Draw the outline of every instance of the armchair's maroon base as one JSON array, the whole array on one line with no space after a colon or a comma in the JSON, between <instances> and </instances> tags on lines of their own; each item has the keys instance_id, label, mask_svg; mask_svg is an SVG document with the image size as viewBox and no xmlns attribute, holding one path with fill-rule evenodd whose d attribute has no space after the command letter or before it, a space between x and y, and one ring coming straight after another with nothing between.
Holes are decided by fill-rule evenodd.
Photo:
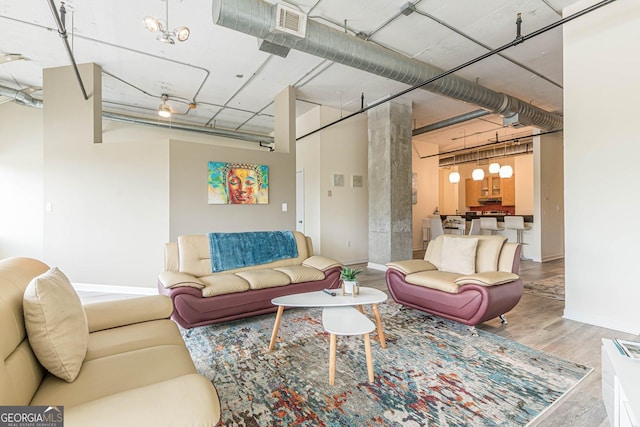
<instances>
[{"instance_id":1,"label":"armchair's maroon base","mask_svg":"<svg viewBox=\"0 0 640 427\"><path fill-rule=\"evenodd\" d=\"M487 287L473 284L467 284L459 287L459 293L455 294L407 283L404 279L406 275L397 270L388 269L386 273L386 280L387 286L393 298L397 303L471 326L475 326L487 320L497 317L510 311L520 300L523 290L523 284L521 279L504 284Z\"/></svg>"},{"instance_id":2,"label":"armchair's maroon base","mask_svg":"<svg viewBox=\"0 0 640 427\"><path fill-rule=\"evenodd\" d=\"M158 289L160 293L171 297L174 304L174 310L172 317L179 325L186 329L234 320L277 311L277 307L271 304L272 298L298 293L317 291L326 288L339 288L341 267L336 267L325 271L325 279L318 281L306 282L271 288L260 289L203 298L201 290L190 287L179 287L167 289L158 281Z\"/></svg>"}]
</instances>

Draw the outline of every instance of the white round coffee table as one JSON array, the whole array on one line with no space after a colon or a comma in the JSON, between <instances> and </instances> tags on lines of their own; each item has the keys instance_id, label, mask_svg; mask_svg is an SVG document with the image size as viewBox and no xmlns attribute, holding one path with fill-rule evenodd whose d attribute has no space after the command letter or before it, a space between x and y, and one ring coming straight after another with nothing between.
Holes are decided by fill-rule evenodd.
<instances>
[{"instance_id":1,"label":"white round coffee table","mask_svg":"<svg viewBox=\"0 0 640 427\"><path fill-rule=\"evenodd\" d=\"M383 292L374 288L360 287L360 291L358 295L341 295L341 289L331 289L336 293L335 297L322 291L318 291L288 295L272 299L272 304L277 305L278 309L269 347L269 351L274 349L279 327L283 312L285 307L325 307L356 306L360 312L363 312L363 305L371 305L375 319L378 335L382 348L386 348L385 338L377 305L387 300L387 295Z\"/></svg>"}]
</instances>

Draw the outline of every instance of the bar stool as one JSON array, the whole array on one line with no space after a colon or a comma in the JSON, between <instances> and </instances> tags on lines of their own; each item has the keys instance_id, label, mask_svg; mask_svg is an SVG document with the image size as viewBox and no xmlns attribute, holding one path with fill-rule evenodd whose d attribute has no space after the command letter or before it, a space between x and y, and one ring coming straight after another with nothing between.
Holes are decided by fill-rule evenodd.
<instances>
[{"instance_id":1,"label":"bar stool","mask_svg":"<svg viewBox=\"0 0 640 427\"><path fill-rule=\"evenodd\" d=\"M484 218L480 218L480 227L482 231L483 231L487 230L491 232L491 234L496 234L497 231L502 231L505 229L501 227L498 227L497 220L497 219L492 217L486 218L482 217Z\"/></svg>"},{"instance_id":2,"label":"bar stool","mask_svg":"<svg viewBox=\"0 0 640 427\"><path fill-rule=\"evenodd\" d=\"M427 244L430 239L430 219L428 218L422 218L422 223L423 243L423 249L425 249Z\"/></svg>"},{"instance_id":3,"label":"bar stool","mask_svg":"<svg viewBox=\"0 0 640 427\"><path fill-rule=\"evenodd\" d=\"M517 243L524 245L523 238L523 231L530 230L531 227L524 224L524 218L521 216L504 216L505 229L516 230L517 239ZM520 259L525 259L522 254Z\"/></svg>"},{"instance_id":4,"label":"bar stool","mask_svg":"<svg viewBox=\"0 0 640 427\"><path fill-rule=\"evenodd\" d=\"M441 219L439 215L435 215L430 217L430 239L434 239L440 235L444 234L443 224Z\"/></svg>"},{"instance_id":5,"label":"bar stool","mask_svg":"<svg viewBox=\"0 0 640 427\"><path fill-rule=\"evenodd\" d=\"M447 224L447 229L453 230L452 233L464 235L465 234L466 222L461 216L457 215L451 215L447 216L445 220Z\"/></svg>"},{"instance_id":6,"label":"bar stool","mask_svg":"<svg viewBox=\"0 0 640 427\"><path fill-rule=\"evenodd\" d=\"M472 219L469 231L469 235L481 235L482 233L481 227L480 220L479 218L475 219Z\"/></svg>"}]
</instances>

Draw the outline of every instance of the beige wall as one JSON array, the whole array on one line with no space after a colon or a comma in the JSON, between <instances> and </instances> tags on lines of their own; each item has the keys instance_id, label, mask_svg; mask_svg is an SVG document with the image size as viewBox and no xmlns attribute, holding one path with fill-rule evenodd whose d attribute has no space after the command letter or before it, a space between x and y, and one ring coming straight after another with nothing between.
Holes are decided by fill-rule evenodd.
<instances>
[{"instance_id":1,"label":"beige wall","mask_svg":"<svg viewBox=\"0 0 640 427\"><path fill-rule=\"evenodd\" d=\"M295 157L286 153L270 152L264 149L243 149L176 140L172 139L169 144L169 211L170 225L169 234L171 241L183 234L202 234L219 231L230 232L276 230L295 230ZM217 161L262 164L269 166L269 203L258 205L209 205L207 199L208 161ZM282 211L282 203L287 203L287 212Z\"/></svg>"},{"instance_id":2,"label":"beige wall","mask_svg":"<svg viewBox=\"0 0 640 427\"><path fill-rule=\"evenodd\" d=\"M43 198L43 171L42 110L18 105L11 102L0 105L0 127L2 135L0 137L0 196L1 203L0 214L0 258L11 256L24 256L36 258L43 258L43 215L44 211Z\"/></svg>"},{"instance_id":3,"label":"beige wall","mask_svg":"<svg viewBox=\"0 0 640 427\"><path fill-rule=\"evenodd\" d=\"M533 155L524 155L515 157L513 166L514 170L516 194L515 195L515 206L517 215L534 215L534 168Z\"/></svg>"},{"instance_id":4,"label":"beige wall","mask_svg":"<svg viewBox=\"0 0 640 427\"><path fill-rule=\"evenodd\" d=\"M8 103L0 106L0 122L2 129L0 175L16 183L9 188L0 187L4 206L15 206L15 214L6 209L1 212L3 229L0 247L3 256L32 256L59 267L76 283L155 288L158 274L163 269L163 244L181 233L226 230L252 230L295 229L295 158L293 154L270 153L256 144L182 131L107 121L102 122L102 143L94 144L93 129L75 108L83 109L83 102L72 71L67 74L50 76L58 89L48 91L50 97L63 96L80 97L63 108L51 108L46 112L49 131L43 131L43 111ZM207 204L206 165L207 160L249 161L269 165L272 179L269 206L215 206ZM281 205L288 202L288 211L283 213ZM48 106L57 104L48 97ZM44 210L49 203L52 211Z\"/></svg>"},{"instance_id":5,"label":"beige wall","mask_svg":"<svg viewBox=\"0 0 640 427\"><path fill-rule=\"evenodd\" d=\"M547 261L564 257L564 194L563 171L563 139L562 132L537 136L534 136L534 217L534 222L537 226L532 230L533 238L533 248L539 248L539 251L532 256L535 261Z\"/></svg>"},{"instance_id":6,"label":"beige wall","mask_svg":"<svg viewBox=\"0 0 640 427\"><path fill-rule=\"evenodd\" d=\"M418 193L417 203L413 205L412 212L412 246L414 250L419 250L423 248L422 219L431 216L438 205L439 201L439 184L438 157L422 158L419 157L438 153L438 146L435 144L425 143L421 143L418 150L414 144L412 163L412 170L416 173Z\"/></svg>"},{"instance_id":7,"label":"beige wall","mask_svg":"<svg viewBox=\"0 0 640 427\"><path fill-rule=\"evenodd\" d=\"M298 170L304 170L305 186L305 232L313 238L315 251L339 260L347 264L366 262L368 258L368 240L367 149L367 115L358 115L298 141L297 146ZM323 125L340 118L340 111L326 107L316 107L297 119L298 134L302 135ZM357 189L351 186L353 175L362 176L363 186ZM344 186L333 186L333 174L342 174L344 178Z\"/></svg>"},{"instance_id":8,"label":"beige wall","mask_svg":"<svg viewBox=\"0 0 640 427\"><path fill-rule=\"evenodd\" d=\"M638 108L640 56L635 54L640 36L640 3L636 0L618 0L564 26L564 99L566 242L566 292L565 317L576 320L636 334L640 333L640 323L638 319L638 302L640 298L640 288L635 280L640 232L634 224L634 214L640 210L640 198L636 194L637 184L640 180L640 170L637 166L639 149L637 124ZM565 10L565 16L594 4L595 0L581 2ZM629 226L617 227L617 218Z\"/></svg>"}]
</instances>

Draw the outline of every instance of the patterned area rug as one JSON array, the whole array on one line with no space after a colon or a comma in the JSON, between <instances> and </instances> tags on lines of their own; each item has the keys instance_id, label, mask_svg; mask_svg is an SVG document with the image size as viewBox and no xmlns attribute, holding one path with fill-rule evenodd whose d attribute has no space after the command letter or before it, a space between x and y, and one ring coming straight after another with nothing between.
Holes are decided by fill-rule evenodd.
<instances>
[{"instance_id":1,"label":"patterned area rug","mask_svg":"<svg viewBox=\"0 0 640 427\"><path fill-rule=\"evenodd\" d=\"M524 284L524 292L534 295L559 300L565 300L565 275L559 275L544 279Z\"/></svg>"},{"instance_id":2,"label":"patterned area rug","mask_svg":"<svg viewBox=\"0 0 640 427\"><path fill-rule=\"evenodd\" d=\"M222 423L226 426L513 426L526 425L585 377L591 369L530 348L505 338L480 330L477 337L472 337L465 326L410 309L399 311L396 303L388 302L379 306L387 341L388 349L382 349L376 336L372 337L375 381L368 384L362 337L339 336L335 386L328 385L328 359L329 337L322 328L321 309L288 309L283 315L277 347L273 352L266 352L276 314L195 329L186 342L199 372L212 380L220 396L222 408Z\"/></svg>"}]
</instances>

